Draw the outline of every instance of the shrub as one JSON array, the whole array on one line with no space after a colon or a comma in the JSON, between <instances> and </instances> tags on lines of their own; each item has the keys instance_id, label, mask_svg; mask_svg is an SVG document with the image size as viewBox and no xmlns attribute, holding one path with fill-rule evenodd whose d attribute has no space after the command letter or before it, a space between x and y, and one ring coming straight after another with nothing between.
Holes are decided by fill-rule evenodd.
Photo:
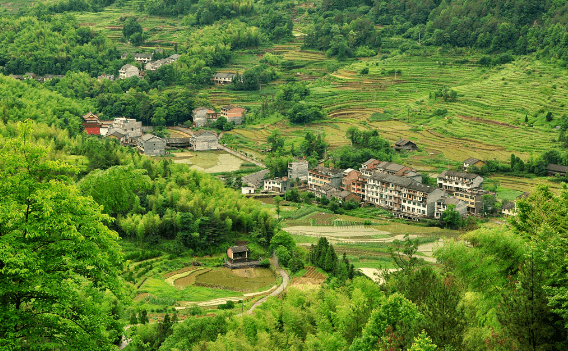
<instances>
[{"instance_id":1,"label":"shrub","mask_svg":"<svg viewBox=\"0 0 568 351\"><path fill-rule=\"evenodd\" d=\"M363 68L360 72L360 74L365 75L367 75L369 73L369 69L370 68L367 67Z\"/></svg>"}]
</instances>

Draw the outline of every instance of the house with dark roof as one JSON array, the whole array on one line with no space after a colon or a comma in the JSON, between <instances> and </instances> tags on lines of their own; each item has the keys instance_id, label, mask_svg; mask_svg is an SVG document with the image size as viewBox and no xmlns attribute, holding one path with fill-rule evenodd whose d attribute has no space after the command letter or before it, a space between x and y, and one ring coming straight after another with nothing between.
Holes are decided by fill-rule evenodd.
<instances>
[{"instance_id":1,"label":"house with dark roof","mask_svg":"<svg viewBox=\"0 0 568 351\"><path fill-rule=\"evenodd\" d=\"M213 109L205 107L201 107L197 108L192 111L193 123L195 127L203 127L207 125L209 121L214 120L216 121L217 117L217 114Z\"/></svg>"},{"instance_id":2,"label":"house with dark roof","mask_svg":"<svg viewBox=\"0 0 568 351\"><path fill-rule=\"evenodd\" d=\"M546 168L547 174L550 176L556 176L565 177L568 172L568 166L564 166L555 164L548 164Z\"/></svg>"},{"instance_id":3,"label":"house with dark roof","mask_svg":"<svg viewBox=\"0 0 568 351\"><path fill-rule=\"evenodd\" d=\"M137 146L140 152L148 156L158 156L165 155L166 140L152 134L145 134L137 140Z\"/></svg>"},{"instance_id":4,"label":"house with dark roof","mask_svg":"<svg viewBox=\"0 0 568 351\"><path fill-rule=\"evenodd\" d=\"M464 191L473 189L482 188L484 178L476 174L446 170L439 174L437 178L437 183L438 187L443 189L451 194L455 192Z\"/></svg>"},{"instance_id":5,"label":"house with dark roof","mask_svg":"<svg viewBox=\"0 0 568 351\"><path fill-rule=\"evenodd\" d=\"M248 185L257 189L262 188L264 184L264 177L271 172L267 169L263 169L263 170L256 172L246 176L242 177L242 184L244 185Z\"/></svg>"},{"instance_id":6,"label":"house with dark roof","mask_svg":"<svg viewBox=\"0 0 568 351\"><path fill-rule=\"evenodd\" d=\"M219 147L218 140L218 136L215 131L207 130L199 130L193 132L191 137L190 142L194 151L198 151L217 150Z\"/></svg>"},{"instance_id":7,"label":"house with dark roof","mask_svg":"<svg viewBox=\"0 0 568 351\"><path fill-rule=\"evenodd\" d=\"M231 263L246 262L250 256L250 252L247 246L245 245L241 245L243 246L233 246L227 249L227 255Z\"/></svg>"},{"instance_id":8,"label":"house with dark roof","mask_svg":"<svg viewBox=\"0 0 568 351\"><path fill-rule=\"evenodd\" d=\"M413 142L408 140L403 139L399 139L395 144L394 147L396 152L405 151L411 151L418 150L418 149L417 145Z\"/></svg>"}]
</instances>

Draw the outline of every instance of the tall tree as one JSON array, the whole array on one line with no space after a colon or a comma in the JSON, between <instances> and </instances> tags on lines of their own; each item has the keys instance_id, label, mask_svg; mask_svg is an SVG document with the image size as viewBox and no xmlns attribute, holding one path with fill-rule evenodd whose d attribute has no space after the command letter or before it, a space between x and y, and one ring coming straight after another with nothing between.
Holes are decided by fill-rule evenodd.
<instances>
[{"instance_id":1,"label":"tall tree","mask_svg":"<svg viewBox=\"0 0 568 351\"><path fill-rule=\"evenodd\" d=\"M83 197L67 175L77 171L70 166L59 161L46 160L48 149L35 145L31 138L32 122L20 124L18 137L8 141L0 151L0 321L0 349L28 349L32 350L57 349L110 350L116 337L107 331L115 322L110 310L105 310L100 302L104 294L120 293L118 274L122 256L117 242L118 236L103 224L112 220L101 212L100 207L93 202L92 198Z\"/></svg>"}]
</instances>

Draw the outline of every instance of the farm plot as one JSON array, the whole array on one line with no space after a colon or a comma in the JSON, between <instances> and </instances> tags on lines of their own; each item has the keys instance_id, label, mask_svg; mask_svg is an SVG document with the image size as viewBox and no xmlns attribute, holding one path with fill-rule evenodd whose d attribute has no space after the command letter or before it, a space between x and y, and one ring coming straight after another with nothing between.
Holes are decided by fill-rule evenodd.
<instances>
[{"instance_id":1,"label":"farm plot","mask_svg":"<svg viewBox=\"0 0 568 351\"><path fill-rule=\"evenodd\" d=\"M324 275L317 271L317 268L312 266L308 266L304 275L300 277L294 277L291 282L289 286L304 289L316 289L324 282L326 277Z\"/></svg>"},{"instance_id":2,"label":"farm plot","mask_svg":"<svg viewBox=\"0 0 568 351\"><path fill-rule=\"evenodd\" d=\"M360 238L365 238L365 240L375 240L381 238L388 238L390 233L386 231L378 230L368 226L354 226L350 227L344 226L296 226L292 227L282 228L289 233L295 235L299 235L317 237L326 237L330 240L343 241L347 239Z\"/></svg>"},{"instance_id":3,"label":"farm plot","mask_svg":"<svg viewBox=\"0 0 568 351\"><path fill-rule=\"evenodd\" d=\"M203 274L196 276L195 280L195 284L199 286L212 287L216 287L229 290L245 292L251 292L266 288L276 283L276 278L274 274L270 269L264 268L252 268L233 270L226 268L218 268Z\"/></svg>"}]
</instances>

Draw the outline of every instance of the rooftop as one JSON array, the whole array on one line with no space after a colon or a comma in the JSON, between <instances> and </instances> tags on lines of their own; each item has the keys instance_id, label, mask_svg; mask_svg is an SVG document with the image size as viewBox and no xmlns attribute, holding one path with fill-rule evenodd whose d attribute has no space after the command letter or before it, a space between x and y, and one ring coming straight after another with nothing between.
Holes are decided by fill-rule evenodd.
<instances>
[{"instance_id":1,"label":"rooftop","mask_svg":"<svg viewBox=\"0 0 568 351\"><path fill-rule=\"evenodd\" d=\"M380 174L375 174L370 177L370 179L383 182L390 183L406 188L413 190L419 191L425 193L430 193L434 191L439 188L426 185L414 180L409 178L396 176L387 174L382 174L378 173Z\"/></svg>"},{"instance_id":2,"label":"rooftop","mask_svg":"<svg viewBox=\"0 0 568 351\"><path fill-rule=\"evenodd\" d=\"M444 171L438 175L438 178L450 177L459 178L470 179L474 179L481 176L473 173L469 173L454 171L447 170L445 171Z\"/></svg>"}]
</instances>

